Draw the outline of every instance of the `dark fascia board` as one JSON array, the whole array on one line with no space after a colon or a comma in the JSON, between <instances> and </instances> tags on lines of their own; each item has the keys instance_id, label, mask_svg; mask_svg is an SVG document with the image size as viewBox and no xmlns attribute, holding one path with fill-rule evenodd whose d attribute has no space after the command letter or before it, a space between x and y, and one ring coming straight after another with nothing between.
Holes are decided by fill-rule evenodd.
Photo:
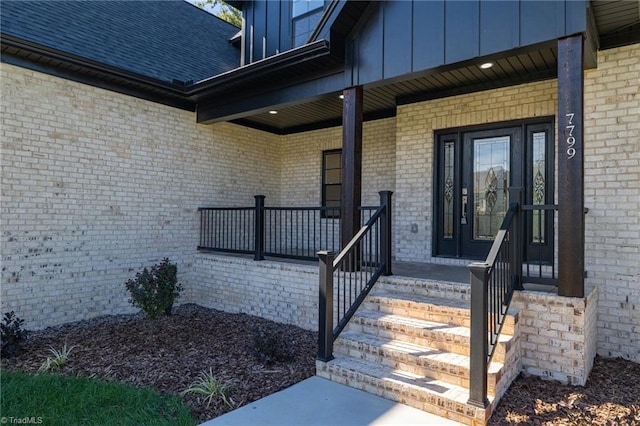
<instances>
[{"instance_id":1,"label":"dark fascia board","mask_svg":"<svg viewBox=\"0 0 640 426\"><path fill-rule=\"evenodd\" d=\"M239 125L267 132L278 135L287 135L334 127L338 127L342 125L342 117L326 120L295 126L284 128L277 128L277 127L255 122L248 119L240 119L232 120L231 122ZM368 112L363 114L363 122L371 121L388 118L395 117L397 112L396 108L391 108L382 110Z\"/></svg>"},{"instance_id":2,"label":"dark fascia board","mask_svg":"<svg viewBox=\"0 0 640 426\"><path fill-rule=\"evenodd\" d=\"M160 93L131 86L108 81L99 75L94 76L84 73L66 70L58 66L53 66L24 57L14 55L6 52L2 52L0 61L12 65L80 83L149 101L188 111L195 111L196 107L194 103L186 100L182 97L173 97Z\"/></svg>"},{"instance_id":3,"label":"dark fascia board","mask_svg":"<svg viewBox=\"0 0 640 426\"><path fill-rule=\"evenodd\" d=\"M186 90L186 96L190 99L196 101L200 101L226 90L229 85L243 84L260 79L267 80L268 75L297 64L330 55L329 43L325 40L319 40L319 41L277 54L201 81L187 87Z\"/></svg>"},{"instance_id":4,"label":"dark fascia board","mask_svg":"<svg viewBox=\"0 0 640 426\"><path fill-rule=\"evenodd\" d=\"M224 103L217 102L213 97L207 102L199 103L196 113L196 120L199 124L241 119L249 115L267 111L275 107L280 108L294 105L303 101L310 101L319 99L324 96L341 91L344 87L344 78L343 69L329 70L321 77L291 84L285 87L276 87L266 86L267 90L259 92L226 94Z\"/></svg>"},{"instance_id":5,"label":"dark fascia board","mask_svg":"<svg viewBox=\"0 0 640 426\"><path fill-rule=\"evenodd\" d=\"M119 68L56 49L36 43L5 34L0 34L0 41L2 45L9 46L24 51L45 57L57 60L89 70L116 76L154 89L163 91L174 96L184 97L185 93L185 86L169 83Z\"/></svg>"}]
</instances>

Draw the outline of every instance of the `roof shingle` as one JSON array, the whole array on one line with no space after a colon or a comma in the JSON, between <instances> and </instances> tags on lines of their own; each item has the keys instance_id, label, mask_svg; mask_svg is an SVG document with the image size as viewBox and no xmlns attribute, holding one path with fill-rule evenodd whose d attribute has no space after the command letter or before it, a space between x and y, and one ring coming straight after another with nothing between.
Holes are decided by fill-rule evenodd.
<instances>
[{"instance_id":1,"label":"roof shingle","mask_svg":"<svg viewBox=\"0 0 640 426\"><path fill-rule=\"evenodd\" d=\"M175 80L196 82L238 67L240 62L240 51L229 43L229 39L238 32L238 28L182 0L142 1L101 0L69 1L45 1L1 0L1 32L8 35L167 82Z\"/></svg>"}]
</instances>

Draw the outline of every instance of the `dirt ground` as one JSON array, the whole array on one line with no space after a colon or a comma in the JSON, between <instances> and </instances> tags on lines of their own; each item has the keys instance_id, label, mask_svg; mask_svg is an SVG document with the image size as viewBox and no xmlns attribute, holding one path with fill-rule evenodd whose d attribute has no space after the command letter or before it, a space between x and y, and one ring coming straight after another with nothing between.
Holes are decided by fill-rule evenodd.
<instances>
[{"instance_id":1,"label":"dirt ground","mask_svg":"<svg viewBox=\"0 0 640 426\"><path fill-rule=\"evenodd\" d=\"M191 385L200 373L211 368L218 379L232 384L229 396L234 409L310 377L315 373L317 334L289 325L280 324L244 314L230 314L193 305L182 305L170 316L161 317L154 323L147 320L140 314L103 317L30 333L27 347L14 358L2 360L2 368L35 373L50 353L49 348L61 349L63 345L74 346L68 363L60 369L61 374L80 375L124 382L139 386L152 387L164 392L179 393ZM567 386L533 377L521 375L513 384L501 401L490 421L490 425L640 425L640 365L625 360L597 358L586 387ZM288 346L292 350L293 360L264 365L255 354L255 336L258 331L270 336L287 336ZM188 395L183 399L202 422L232 410L220 400L207 407L200 396Z\"/></svg>"}]
</instances>

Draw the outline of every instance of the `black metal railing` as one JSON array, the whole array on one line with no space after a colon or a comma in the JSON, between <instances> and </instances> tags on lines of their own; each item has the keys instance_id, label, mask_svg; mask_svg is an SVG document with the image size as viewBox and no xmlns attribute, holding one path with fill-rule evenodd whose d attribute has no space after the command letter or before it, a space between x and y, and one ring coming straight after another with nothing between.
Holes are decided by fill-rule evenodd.
<instances>
[{"instance_id":1,"label":"black metal railing","mask_svg":"<svg viewBox=\"0 0 640 426\"><path fill-rule=\"evenodd\" d=\"M198 249L205 250L215 250L223 252L246 253L255 253L256 207L223 208L203 207L198 209L200 213L200 231Z\"/></svg>"},{"instance_id":2,"label":"black metal railing","mask_svg":"<svg viewBox=\"0 0 640 426\"><path fill-rule=\"evenodd\" d=\"M487 391L487 376L488 366L497 344L499 336L514 290L521 289L521 276L523 251L521 226L522 220L519 203L512 202L499 230L485 262L475 262L469 265L471 282L470 382L469 404L484 408L488 406Z\"/></svg>"},{"instance_id":3,"label":"black metal railing","mask_svg":"<svg viewBox=\"0 0 640 426\"><path fill-rule=\"evenodd\" d=\"M317 260L317 252L321 250L337 250L340 246L340 224L339 217L340 209L333 207L264 207L265 220L265 237L263 254L268 256L308 260Z\"/></svg>"},{"instance_id":4,"label":"black metal railing","mask_svg":"<svg viewBox=\"0 0 640 426\"><path fill-rule=\"evenodd\" d=\"M347 324L376 282L381 275L391 275L391 191L381 191L380 196L381 204L352 239L337 255L331 251L323 251L319 253L319 330L318 359L326 362L333 359L333 343Z\"/></svg>"},{"instance_id":5,"label":"black metal railing","mask_svg":"<svg viewBox=\"0 0 640 426\"><path fill-rule=\"evenodd\" d=\"M557 205L549 204L551 205L521 205L521 211L529 228L524 234L527 238L526 247L526 252L522 267L522 283L528 283L541 284L554 286L558 286L558 277L557 273L554 234L553 229L555 229L555 212L559 209Z\"/></svg>"},{"instance_id":6,"label":"black metal railing","mask_svg":"<svg viewBox=\"0 0 640 426\"><path fill-rule=\"evenodd\" d=\"M318 260L317 252L321 250L339 250L341 246L340 235L340 207L266 207L264 195L256 195L254 207L202 207L198 209L200 213L200 232L198 250L234 253L254 254L254 260L264 260L264 256L310 260Z\"/></svg>"}]
</instances>

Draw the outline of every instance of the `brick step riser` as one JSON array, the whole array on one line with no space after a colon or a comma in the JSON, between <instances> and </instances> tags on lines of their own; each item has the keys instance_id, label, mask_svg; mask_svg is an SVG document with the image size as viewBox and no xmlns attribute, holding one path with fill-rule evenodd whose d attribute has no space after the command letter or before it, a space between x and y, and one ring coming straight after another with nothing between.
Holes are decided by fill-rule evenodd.
<instances>
[{"instance_id":1,"label":"brick step riser","mask_svg":"<svg viewBox=\"0 0 640 426\"><path fill-rule=\"evenodd\" d=\"M339 339L334 347L334 353L345 356L390 367L396 370L423 376L438 380L468 389L469 387L469 368L456 365L439 362L435 362L395 351L351 341L347 341ZM500 389L500 385L498 382L501 376L501 369L497 373L488 373L488 394L494 397L496 388Z\"/></svg>"},{"instance_id":2,"label":"brick step riser","mask_svg":"<svg viewBox=\"0 0 640 426\"><path fill-rule=\"evenodd\" d=\"M358 389L431 413L435 415L468 425L484 424L484 418L489 416L491 407L483 414L484 410L431 394L414 387L405 387L395 383L390 383L378 378L372 377L360 372L347 369L334 365L322 363L322 367L317 367L317 374L321 377Z\"/></svg>"},{"instance_id":3,"label":"brick step riser","mask_svg":"<svg viewBox=\"0 0 640 426\"><path fill-rule=\"evenodd\" d=\"M417 302L409 302L399 299L392 299L370 296L363 304L360 309L363 309L411 318L421 320L455 325L470 328L470 309L448 307ZM515 330L516 316L512 315L507 315L504 320L501 332L507 335L512 335Z\"/></svg>"},{"instance_id":4,"label":"brick step riser","mask_svg":"<svg viewBox=\"0 0 640 426\"><path fill-rule=\"evenodd\" d=\"M395 340L436 349L461 355L469 356L470 348L470 340L468 336L461 336L448 333L445 331L420 329L408 326L406 327L395 324L369 320L355 316L349 323L345 331L350 332L367 334L391 340ZM509 342L499 342L496 348L493 359L494 361L504 363L505 356L511 346Z\"/></svg>"},{"instance_id":5,"label":"brick step riser","mask_svg":"<svg viewBox=\"0 0 640 426\"><path fill-rule=\"evenodd\" d=\"M466 285L453 285L440 283L424 282L410 282L406 283L400 282L385 282L384 277L377 282L374 288L378 291L395 292L425 297L440 298L448 300L470 302L471 298L471 294L470 287Z\"/></svg>"}]
</instances>

